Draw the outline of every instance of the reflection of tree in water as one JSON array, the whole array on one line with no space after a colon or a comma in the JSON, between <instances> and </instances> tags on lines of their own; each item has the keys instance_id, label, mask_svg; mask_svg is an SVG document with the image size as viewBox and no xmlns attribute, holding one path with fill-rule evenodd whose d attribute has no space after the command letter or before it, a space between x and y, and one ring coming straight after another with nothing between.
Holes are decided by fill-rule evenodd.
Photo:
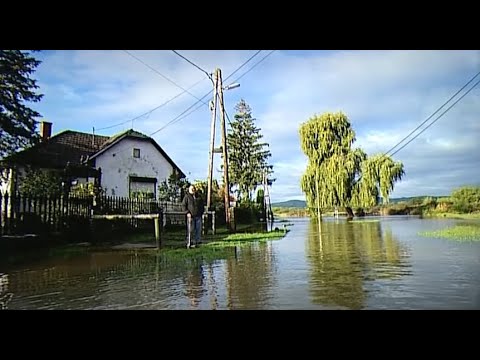
<instances>
[{"instance_id":1,"label":"reflection of tree in water","mask_svg":"<svg viewBox=\"0 0 480 360\"><path fill-rule=\"evenodd\" d=\"M237 248L237 256L232 259L228 259L226 264L227 290L227 307L230 309L256 309L263 308L266 304L268 300L268 293L274 285L275 259L273 255L271 243L267 242L265 243L254 243Z\"/></svg>"},{"instance_id":2,"label":"reflection of tree in water","mask_svg":"<svg viewBox=\"0 0 480 360\"><path fill-rule=\"evenodd\" d=\"M333 305L356 309L363 308L367 294L364 288L364 281L382 278L393 278L406 274L405 256L402 247L389 231L382 233L380 222L367 222L363 223L322 221L321 226L321 234L319 234L318 223L311 221L307 245L307 254L311 267L311 289L312 301L318 304Z\"/></svg>"}]
</instances>

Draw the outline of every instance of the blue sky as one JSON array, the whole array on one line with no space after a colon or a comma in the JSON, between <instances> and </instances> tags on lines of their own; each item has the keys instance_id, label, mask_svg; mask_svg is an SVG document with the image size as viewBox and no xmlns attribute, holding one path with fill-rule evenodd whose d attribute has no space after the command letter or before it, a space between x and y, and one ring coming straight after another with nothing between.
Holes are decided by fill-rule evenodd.
<instances>
[{"instance_id":1,"label":"blue sky","mask_svg":"<svg viewBox=\"0 0 480 360\"><path fill-rule=\"evenodd\" d=\"M480 51L401 51L381 50L295 51L277 50L240 80L240 88L225 92L226 109L232 119L235 105L242 97L249 104L265 139L270 145L276 180L271 190L272 202L304 198L299 185L307 160L300 148L298 131L299 125L313 115L328 111L344 111L349 118L358 137L353 146L360 146L369 154L387 151L425 119L480 70ZM89 132L95 127L100 134L109 136L132 127L131 119L152 109L183 91L121 50L68 51L44 51L36 56L43 61L35 74L45 98L34 107L52 124L54 134L67 129ZM448 195L454 187L480 183L480 157L477 144L480 133L480 86L478 86L436 123L393 157L405 164L406 176L396 186L393 196ZM208 148L210 133L210 112L207 105L152 136L192 180L206 178L208 165ZM136 56L182 87L187 89L198 82L189 92L200 98L211 89L211 83L202 72L169 50L129 50ZM257 51L255 50L178 50L181 54L208 71L221 67L224 79ZM165 106L133 122L133 128L148 135L159 129L197 101L192 95L185 93ZM240 76L270 51L264 50L234 76ZM123 122L127 123L108 129L99 129ZM216 156L216 169L220 170L220 157ZM220 145L219 131L215 144Z\"/></svg>"}]
</instances>

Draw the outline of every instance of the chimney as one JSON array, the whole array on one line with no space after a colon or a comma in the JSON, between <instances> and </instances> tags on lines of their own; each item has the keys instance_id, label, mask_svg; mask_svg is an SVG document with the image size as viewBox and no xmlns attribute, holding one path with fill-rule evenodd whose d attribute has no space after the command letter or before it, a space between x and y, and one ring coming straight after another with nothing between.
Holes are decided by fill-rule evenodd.
<instances>
[{"instance_id":1,"label":"chimney","mask_svg":"<svg viewBox=\"0 0 480 360\"><path fill-rule=\"evenodd\" d=\"M45 141L49 139L51 137L52 123L50 122L45 121L41 121L40 124L40 131L41 141Z\"/></svg>"}]
</instances>

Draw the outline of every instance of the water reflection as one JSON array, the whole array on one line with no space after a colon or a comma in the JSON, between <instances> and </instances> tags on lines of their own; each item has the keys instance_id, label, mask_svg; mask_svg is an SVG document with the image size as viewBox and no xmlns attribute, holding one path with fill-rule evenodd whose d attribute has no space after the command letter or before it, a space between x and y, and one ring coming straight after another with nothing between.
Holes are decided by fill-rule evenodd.
<instances>
[{"instance_id":1,"label":"water reflection","mask_svg":"<svg viewBox=\"0 0 480 360\"><path fill-rule=\"evenodd\" d=\"M410 274L410 265L407 261L409 255L407 249L396 240L390 230L382 230L380 222L353 222L331 221L326 220L319 224L311 220L306 247L306 253L310 268L310 291L312 302L317 304L341 306L353 309L361 309L365 307L368 294L367 286L369 282L379 279L392 279Z\"/></svg>"},{"instance_id":2,"label":"water reflection","mask_svg":"<svg viewBox=\"0 0 480 360\"><path fill-rule=\"evenodd\" d=\"M271 297L271 291L275 284L275 258L273 252L271 243L259 243L237 248L236 258L226 259L227 295L227 309L260 309L266 307Z\"/></svg>"},{"instance_id":3,"label":"water reflection","mask_svg":"<svg viewBox=\"0 0 480 360\"><path fill-rule=\"evenodd\" d=\"M242 246L211 252L196 251L167 253L163 252L106 252L82 254L66 258L59 257L0 270L0 308L17 309L323 309L327 308L372 309L448 308L461 309L479 308L478 297L480 244L460 243L417 237L417 233L440 225L435 220L382 218L379 222L348 223L340 220L324 221L319 231L317 224L306 219L294 220L290 232L282 240L263 243L250 243Z\"/></svg>"},{"instance_id":4,"label":"water reflection","mask_svg":"<svg viewBox=\"0 0 480 360\"><path fill-rule=\"evenodd\" d=\"M205 286L204 280L203 269L201 262L199 260L195 259L191 267L187 269L184 276L185 286L185 294L190 301L191 308L194 309L198 308L200 300L205 294L207 290L204 286Z\"/></svg>"},{"instance_id":5,"label":"water reflection","mask_svg":"<svg viewBox=\"0 0 480 360\"><path fill-rule=\"evenodd\" d=\"M8 304L11 300L13 296L13 293L9 292L9 279L8 274L6 274L0 273L0 310L3 310L8 308Z\"/></svg>"}]
</instances>

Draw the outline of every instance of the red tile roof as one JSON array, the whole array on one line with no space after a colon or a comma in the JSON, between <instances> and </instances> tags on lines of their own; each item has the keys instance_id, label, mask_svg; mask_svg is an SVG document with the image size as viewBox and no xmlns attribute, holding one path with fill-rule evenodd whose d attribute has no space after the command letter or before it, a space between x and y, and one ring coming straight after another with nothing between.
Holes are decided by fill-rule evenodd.
<instances>
[{"instance_id":1,"label":"red tile roof","mask_svg":"<svg viewBox=\"0 0 480 360\"><path fill-rule=\"evenodd\" d=\"M133 137L150 141L172 165L175 168L184 176L186 176L153 139L139 132L132 130L128 130L112 137L96 135L68 130L55 135L47 140L27 149L12 155L4 160L5 163L13 163L45 168L63 169L68 162L72 165L80 164L82 158L90 157L114 144L116 141L126 137Z\"/></svg>"}]
</instances>

